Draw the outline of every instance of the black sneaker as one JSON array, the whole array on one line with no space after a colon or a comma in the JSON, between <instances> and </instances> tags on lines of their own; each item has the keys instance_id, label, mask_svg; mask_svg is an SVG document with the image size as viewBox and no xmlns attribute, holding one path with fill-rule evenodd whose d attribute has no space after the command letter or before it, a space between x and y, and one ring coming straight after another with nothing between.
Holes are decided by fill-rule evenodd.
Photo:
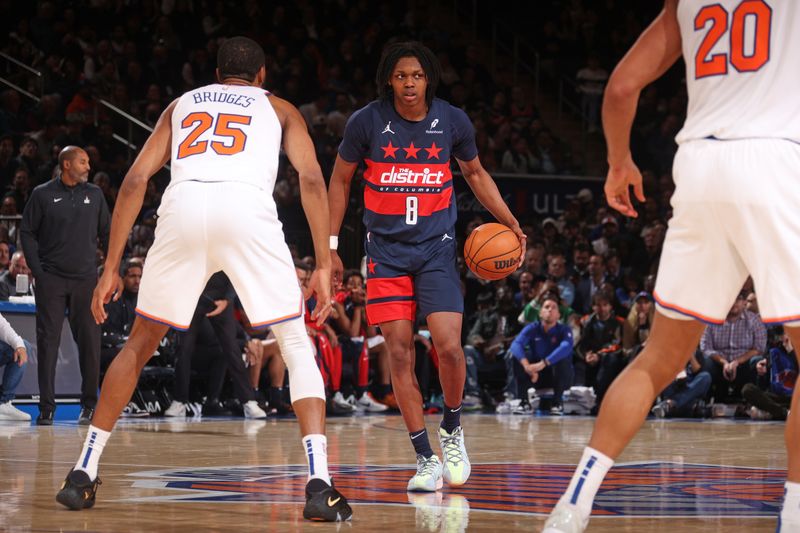
<instances>
[{"instance_id":1,"label":"black sneaker","mask_svg":"<svg viewBox=\"0 0 800 533\"><path fill-rule=\"evenodd\" d=\"M77 421L78 425L90 425L94 412L94 408L83 407L80 412L79 417Z\"/></svg>"},{"instance_id":2,"label":"black sneaker","mask_svg":"<svg viewBox=\"0 0 800 533\"><path fill-rule=\"evenodd\" d=\"M53 421L54 413L52 410L41 410L36 420L36 425L53 425Z\"/></svg>"},{"instance_id":3,"label":"black sneaker","mask_svg":"<svg viewBox=\"0 0 800 533\"><path fill-rule=\"evenodd\" d=\"M94 506L97 488L102 483L98 476L97 480L91 481L88 474L81 470L73 470L69 472L56 496L58 502L72 510L88 509Z\"/></svg>"},{"instance_id":4,"label":"black sneaker","mask_svg":"<svg viewBox=\"0 0 800 533\"><path fill-rule=\"evenodd\" d=\"M345 497L332 486L327 484L323 480L315 478L310 480L307 484L305 489L306 497L306 502L303 513L304 518L308 520L317 521L338 522L351 520L352 516L352 510Z\"/></svg>"}]
</instances>

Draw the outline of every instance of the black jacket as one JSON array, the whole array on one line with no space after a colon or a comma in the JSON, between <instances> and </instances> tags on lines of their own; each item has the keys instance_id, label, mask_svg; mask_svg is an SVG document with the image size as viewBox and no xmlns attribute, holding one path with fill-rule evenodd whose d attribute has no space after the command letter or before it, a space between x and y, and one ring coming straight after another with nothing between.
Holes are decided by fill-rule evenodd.
<instances>
[{"instance_id":1,"label":"black jacket","mask_svg":"<svg viewBox=\"0 0 800 533\"><path fill-rule=\"evenodd\" d=\"M64 185L59 177L35 188L24 210L20 232L22 245L28 266L35 277L40 277L45 272L72 279L85 279L97 276L96 253L98 246L107 251L110 228L110 215L102 190L94 184L82 183L70 188Z\"/></svg>"}]
</instances>

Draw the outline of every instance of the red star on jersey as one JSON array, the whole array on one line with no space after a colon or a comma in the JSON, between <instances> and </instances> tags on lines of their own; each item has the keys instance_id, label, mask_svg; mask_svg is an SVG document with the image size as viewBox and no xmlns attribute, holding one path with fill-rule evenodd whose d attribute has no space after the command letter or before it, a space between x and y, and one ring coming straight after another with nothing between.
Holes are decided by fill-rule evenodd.
<instances>
[{"instance_id":1,"label":"red star on jersey","mask_svg":"<svg viewBox=\"0 0 800 533\"><path fill-rule=\"evenodd\" d=\"M377 264L370 258L368 264L367 264L369 271L370 274L375 274L375 268Z\"/></svg>"},{"instance_id":2,"label":"red star on jersey","mask_svg":"<svg viewBox=\"0 0 800 533\"><path fill-rule=\"evenodd\" d=\"M425 148L425 149L428 153L428 159L437 159L439 158L439 154L443 148L439 147L436 146L435 141L431 146L430 148Z\"/></svg>"},{"instance_id":3,"label":"red star on jersey","mask_svg":"<svg viewBox=\"0 0 800 533\"><path fill-rule=\"evenodd\" d=\"M422 148L418 148L414 146L413 141L408 148L403 148L403 149L406 153L406 157L410 159L411 158L418 158L417 153Z\"/></svg>"},{"instance_id":4,"label":"red star on jersey","mask_svg":"<svg viewBox=\"0 0 800 533\"><path fill-rule=\"evenodd\" d=\"M397 159L396 158L396 151L400 148L398 147L394 147L391 142L390 140L388 146L384 147L381 147L384 152L384 158L389 158L389 157Z\"/></svg>"}]
</instances>

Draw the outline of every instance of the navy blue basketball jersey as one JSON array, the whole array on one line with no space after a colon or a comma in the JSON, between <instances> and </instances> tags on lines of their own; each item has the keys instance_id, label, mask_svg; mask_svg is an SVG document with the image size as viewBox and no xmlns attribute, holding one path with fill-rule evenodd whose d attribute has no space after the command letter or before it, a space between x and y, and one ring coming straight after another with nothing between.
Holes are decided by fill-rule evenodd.
<instances>
[{"instance_id":1,"label":"navy blue basketball jersey","mask_svg":"<svg viewBox=\"0 0 800 533\"><path fill-rule=\"evenodd\" d=\"M457 217L457 210L450 168L451 156L463 161L470 161L478 155L473 127L465 112L440 99L434 99L425 119L415 122L404 120L396 111L392 102L385 100L374 101L356 112L348 120L338 154L345 160L352 163L364 161L366 165L364 176L364 224L369 232L401 242L419 243L452 231Z\"/></svg>"}]
</instances>

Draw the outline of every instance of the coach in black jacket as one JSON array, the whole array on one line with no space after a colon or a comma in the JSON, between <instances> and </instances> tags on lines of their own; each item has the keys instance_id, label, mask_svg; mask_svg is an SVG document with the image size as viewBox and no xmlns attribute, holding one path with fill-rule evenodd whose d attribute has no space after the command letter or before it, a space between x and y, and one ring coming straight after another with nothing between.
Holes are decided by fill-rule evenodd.
<instances>
[{"instance_id":1,"label":"coach in black jacket","mask_svg":"<svg viewBox=\"0 0 800 533\"><path fill-rule=\"evenodd\" d=\"M51 425L55 408L55 373L64 314L68 312L70 327L78 347L82 382L80 424L89 424L97 401L100 358L100 326L96 324L91 314L91 298L97 279L96 257L98 245L107 251L110 226L110 215L103 193L99 187L87 182L90 167L87 153L79 147L67 146L59 154L59 177L35 188L24 210L21 228L21 242L28 264L36 283L36 326L38 355L39 405L40 413L36 424Z\"/></svg>"}]
</instances>

